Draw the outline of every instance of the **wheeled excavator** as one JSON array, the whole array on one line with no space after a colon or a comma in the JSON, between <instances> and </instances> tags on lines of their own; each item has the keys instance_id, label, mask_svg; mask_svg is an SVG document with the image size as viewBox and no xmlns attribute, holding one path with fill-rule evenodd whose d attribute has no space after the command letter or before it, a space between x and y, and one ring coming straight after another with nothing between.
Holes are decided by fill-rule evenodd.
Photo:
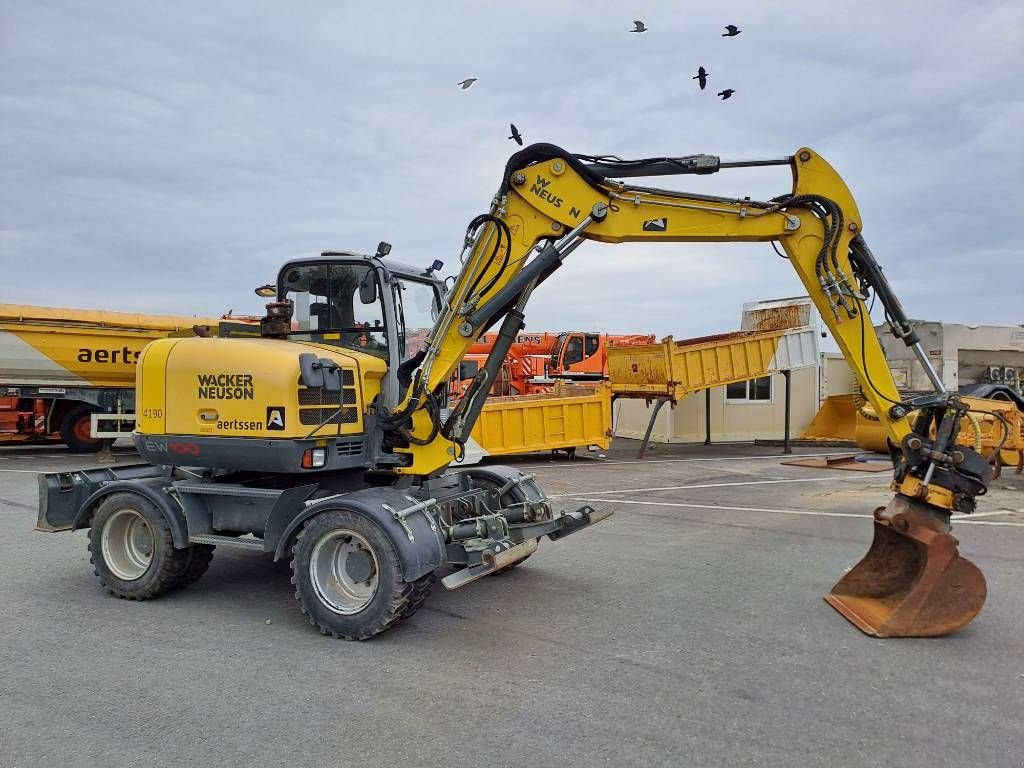
<instances>
[{"instance_id":1,"label":"wheeled excavator","mask_svg":"<svg viewBox=\"0 0 1024 768\"><path fill-rule=\"evenodd\" d=\"M457 276L441 282L439 260L425 270L392 262L385 242L372 255L332 252L284 264L257 339L182 338L153 341L138 360L136 447L147 464L41 475L39 530L89 529L89 547L98 579L114 596L142 600L191 583L205 572L215 546L250 549L290 560L297 600L311 623L326 634L353 639L370 638L398 624L423 604L440 569L445 587L456 588L515 566L534 553L541 539L557 540L592 525L612 512L589 507L560 511L532 476L504 466L458 467L467 441L506 354L521 331L530 295L585 242L773 242L795 270L887 429L894 472L892 500L874 513L874 540L866 556L835 585L825 600L862 631L877 636L934 636L968 625L986 600L985 580L976 566L959 555L950 527L951 513L970 513L990 480L990 467L979 454L954 442L966 406L944 388L862 234L863 222L849 190L829 164L809 148L778 159L724 162L712 154L638 159L573 154L551 144L534 144L510 157L488 211L469 221ZM734 198L639 186L631 178L715 173L758 166L784 166L792 170L793 189L772 199ZM896 388L868 314L872 296L880 302L892 331L912 348L932 380L934 392L904 401ZM449 382L472 343L493 327L498 335L488 358L454 408L447 400Z\"/></svg>"}]
</instances>

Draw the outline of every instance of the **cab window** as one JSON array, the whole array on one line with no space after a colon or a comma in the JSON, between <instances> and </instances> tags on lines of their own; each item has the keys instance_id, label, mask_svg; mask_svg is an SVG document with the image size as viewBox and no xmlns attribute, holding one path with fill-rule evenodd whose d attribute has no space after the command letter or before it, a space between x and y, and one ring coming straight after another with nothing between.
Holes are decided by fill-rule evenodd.
<instances>
[{"instance_id":1,"label":"cab window","mask_svg":"<svg viewBox=\"0 0 1024 768\"><path fill-rule=\"evenodd\" d=\"M563 366L568 366L580 362L584 359L583 348L583 338L578 335L573 335L567 341L563 358Z\"/></svg>"},{"instance_id":2,"label":"cab window","mask_svg":"<svg viewBox=\"0 0 1024 768\"><path fill-rule=\"evenodd\" d=\"M439 297L433 284L405 278L395 278L394 285L396 310L398 314L398 330L399 358L403 363L421 350L439 315Z\"/></svg>"},{"instance_id":3,"label":"cab window","mask_svg":"<svg viewBox=\"0 0 1024 768\"><path fill-rule=\"evenodd\" d=\"M377 301L364 305L360 299L359 285L362 281L377 279L366 264L312 263L288 268L282 276L282 296L294 303L293 329L289 337L343 346L387 358L387 341L380 290L377 291Z\"/></svg>"}]
</instances>

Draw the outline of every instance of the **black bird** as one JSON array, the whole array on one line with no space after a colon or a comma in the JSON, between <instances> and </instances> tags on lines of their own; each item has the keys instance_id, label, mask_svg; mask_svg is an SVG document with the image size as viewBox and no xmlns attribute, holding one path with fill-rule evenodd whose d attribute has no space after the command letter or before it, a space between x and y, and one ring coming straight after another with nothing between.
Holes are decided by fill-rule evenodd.
<instances>
[{"instance_id":1,"label":"black bird","mask_svg":"<svg viewBox=\"0 0 1024 768\"><path fill-rule=\"evenodd\" d=\"M468 78L458 83L462 90L465 90L469 88L476 82L477 78Z\"/></svg>"},{"instance_id":2,"label":"black bird","mask_svg":"<svg viewBox=\"0 0 1024 768\"><path fill-rule=\"evenodd\" d=\"M515 141L519 146L523 146L523 140L522 136L519 131L514 124L510 124L511 134L508 138Z\"/></svg>"},{"instance_id":3,"label":"black bird","mask_svg":"<svg viewBox=\"0 0 1024 768\"><path fill-rule=\"evenodd\" d=\"M704 90L706 86L708 73L703 66L699 66L697 75L691 79L698 80L700 89Z\"/></svg>"},{"instance_id":4,"label":"black bird","mask_svg":"<svg viewBox=\"0 0 1024 768\"><path fill-rule=\"evenodd\" d=\"M736 36L742 32L734 25L725 25L725 29L728 31L722 35L727 37Z\"/></svg>"},{"instance_id":5,"label":"black bird","mask_svg":"<svg viewBox=\"0 0 1024 768\"><path fill-rule=\"evenodd\" d=\"M725 89L717 94L724 100L728 99L735 93L735 89Z\"/></svg>"},{"instance_id":6,"label":"black bird","mask_svg":"<svg viewBox=\"0 0 1024 768\"><path fill-rule=\"evenodd\" d=\"M643 21L642 20L634 20L633 22L635 27L632 31L631 29L630 32L637 33L642 33L648 30Z\"/></svg>"}]
</instances>

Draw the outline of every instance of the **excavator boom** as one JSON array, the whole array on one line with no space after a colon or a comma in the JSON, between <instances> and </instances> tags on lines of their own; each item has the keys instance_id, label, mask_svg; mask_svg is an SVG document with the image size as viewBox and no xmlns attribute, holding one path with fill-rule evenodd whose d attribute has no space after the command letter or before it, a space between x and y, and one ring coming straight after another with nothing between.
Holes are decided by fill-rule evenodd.
<instances>
[{"instance_id":1,"label":"excavator boom","mask_svg":"<svg viewBox=\"0 0 1024 768\"><path fill-rule=\"evenodd\" d=\"M421 352L399 374L407 387L404 399L393 411L381 414L380 425L408 462L396 472L427 478L458 458L510 346L524 326L525 308L534 289L560 267L585 240L605 242L778 242L887 429L893 459L895 499L875 515L876 540L866 558L837 584L826 600L862 630L879 636L943 634L968 624L985 600L984 580L975 567L956 553L956 541L949 533L951 512L973 512L975 497L984 493L990 478L987 462L971 450L954 445L965 406L933 374L934 394L904 403L896 387L869 316L868 301L872 294L879 300L895 333L913 348L927 371L932 369L918 339L861 234L863 222L849 189L832 167L811 149L802 148L785 158L725 163L710 155L622 160L616 157L575 155L550 144L535 144L511 156L489 211L469 222L462 258L463 267L446 295L441 313ZM622 178L715 173L732 167L789 166L794 180L790 191L766 201L681 192L627 184ZM489 357L456 407L445 417L437 401L468 349L483 333L499 326Z\"/></svg>"}]
</instances>

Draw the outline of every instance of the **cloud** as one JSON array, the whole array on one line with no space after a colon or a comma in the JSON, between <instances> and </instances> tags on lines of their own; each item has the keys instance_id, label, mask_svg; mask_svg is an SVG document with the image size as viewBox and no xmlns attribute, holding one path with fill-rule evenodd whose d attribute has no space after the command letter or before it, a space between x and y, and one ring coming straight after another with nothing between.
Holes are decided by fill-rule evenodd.
<instances>
[{"instance_id":1,"label":"cloud","mask_svg":"<svg viewBox=\"0 0 1024 768\"><path fill-rule=\"evenodd\" d=\"M862 210L866 236L912 316L972 323L1020 323L1024 289L1015 215L1024 203L1020 125L1024 110L1020 40L1024 9L1019 3L868 3L855 5L736 3L727 9L649 2L618 16L582 2L434 5L222 3L166 6L14 3L0 5L0 142L0 258L5 276L0 301L193 314L260 311L250 288L270 280L281 261L331 248L369 252L386 239L404 262L455 266L467 220L487 208L509 153L508 122L515 122L529 141L551 141L578 152L640 156L710 152L731 159L785 155L806 144L822 152L847 180ZM584 328L691 336L736 328L743 301L798 294L796 275L765 245L587 245L538 291L527 313L530 328ZM671 187L762 199L788 190L788 171L777 169L672 180ZM703 94L689 78L701 63L712 73ZM724 23L737 23L744 32L733 40L719 37ZM633 17L646 19L650 32L629 35ZM728 85L738 92L726 103L713 93ZM464 92L454 84L471 75L480 81Z\"/></svg>"}]
</instances>

